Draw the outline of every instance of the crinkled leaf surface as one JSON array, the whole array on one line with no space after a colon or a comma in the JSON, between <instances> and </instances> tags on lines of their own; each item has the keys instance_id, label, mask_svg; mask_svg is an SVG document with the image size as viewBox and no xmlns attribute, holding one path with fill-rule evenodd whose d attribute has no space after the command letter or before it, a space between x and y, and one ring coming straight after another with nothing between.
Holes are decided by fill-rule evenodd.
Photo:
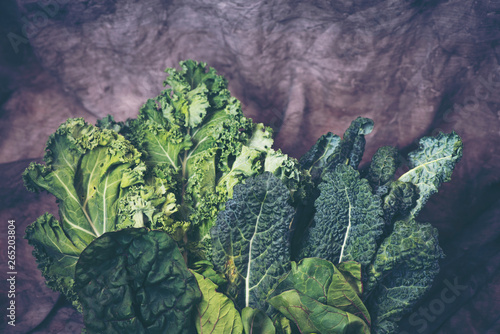
<instances>
[{"instance_id":1,"label":"crinkled leaf surface","mask_svg":"<svg viewBox=\"0 0 500 334\"><path fill-rule=\"evenodd\" d=\"M181 333L188 334L192 333L192 313L202 297L196 279L187 267L175 241L164 231L149 231L143 227L139 229L127 229L106 233L91 243L82 253L76 267L75 276L75 288L83 307L84 322L88 333L122 334L127 333Z\"/></svg>"},{"instance_id":2,"label":"crinkled leaf surface","mask_svg":"<svg viewBox=\"0 0 500 334\"><path fill-rule=\"evenodd\" d=\"M372 158L372 160L368 172L367 178L374 191L377 192L379 188L383 186L392 181L393 177L401 162L399 156L398 150L394 147L388 146L383 147L379 148Z\"/></svg>"},{"instance_id":3,"label":"crinkled leaf surface","mask_svg":"<svg viewBox=\"0 0 500 334\"><path fill-rule=\"evenodd\" d=\"M301 167L309 171L311 175L312 179L315 183L319 183L320 181L323 170L327 165L327 161L330 156L334 153L341 141L340 137L330 132L326 134L321 136L308 152L305 153L300 159Z\"/></svg>"},{"instance_id":4,"label":"crinkled leaf surface","mask_svg":"<svg viewBox=\"0 0 500 334\"><path fill-rule=\"evenodd\" d=\"M417 187L412 183L399 181L395 181L390 184L388 192L383 199L383 203L384 219L386 223L387 231L391 228L394 220L405 218L410 212L413 207L417 204L418 194Z\"/></svg>"},{"instance_id":5,"label":"crinkled leaf surface","mask_svg":"<svg viewBox=\"0 0 500 334\"><path fill-rule=\"evenodd\" d=\"M206 278L199 274L193 272L202 294L202 300L196 307L196 312L195 319L197 332L200 334L221 333L236 334L241 334L243 331L243 327L241 317L239 313L236 309L232 301L225 295L216 291L217 286L210 279Z\"/></svg>"},{"instance_id":6,"label":"crinkled leaf surface","mask_svg":"<svg viewBox=\"0 0 500 334\"><path fill-rule=\"evenodd\" d=\"M341 333L364 334L369 334L370 330L367 324L361 319L352 314L341 310L332 306L326 305L295 290L288 290L270 299L269 303L297 325L300 332L305 334L310 333L335 334Z\"/></svg>"},{"instance_id":7,"label":"crinkled leaf surface","mask_svg":"<svg viewBox=\"0 0 500 334\"><path fill-rule=\"evenodd\" d=\"M404 221L397 221L394 225L394 230L381 244L373 264L369 266L367 273L368 277L364 298L367 306L371 313L374 333L397 333L397 323L418 301L430 288L435 277L439 271L439 259L444 256L438 242L438 235L437 230L427 223L419 223L412 219Z\"/></svg>"},{"instance_id":8,"label":"crinkled leaf surface","mask_svg":"<svg viewBox=\"0 0 500 334\"><path fill-rule=\"evenodd\" d=\"M270 173L265 173L245 180L245 184L240 184L235 187L233 198L227 202L225 210L219 213L216 224L211 230L213 245L213 259L216 269L225 273L233 290L229 293L237 295L236 299L240 307L250 307L265 310L269 307L265 301L266 295L277 282L279 278L289 270L290 262L290 255L288 235L289 226L293 218L294 210L287 202L289 191L279 179Z\"/></svg>"},{"instance_id":9,"label":"crinkled leaf surface","mask_svg":"<svg viewBox=\"0 0 500 334\"><path fill-rule=\"evenodd\" d=\"M26 186L29 190L36 191L44 190L53 194L58 199L60 222L50 215L44 215L26 229L26 237L34 249L34 254L49 286L54 289L62 292L77 305L76 297L72 291L74 268L80 252L96 238L106 232L115 230L117 222L118 200L127 191L128 187L142 182L142 172L139 163L140 153L122 136L110 130L102 130L86 123L81 119L69 119L48 139L44 165L32 163L24 172L23 177Z\"/></svg>"},{"instance_id":10,"label":"crinkled leaf surface","mask_svg":"<svg viewBox=\"0 0 500 334\"><path fill-rule=\"evenodd\" d=\"M435 137L425 137L420 140L418 149L408 154L408 162L410 170L401 176L399 180L405 182L410 182L417 186L419 193L419 197L416 205L411 212L413 216L417 216L431 195L437 192L440 185L444 182L450 181L453 170L457 162L461 159L462 155L463 144L460 137L454 132L447 134L441 133Z\"/></svg>"},{"instance_id":11,"label":"crinkled leaf surface","mask_svg":"<svg viewBox=\"0 0 500 334\"><path fill-rule=\"evenodd\" d=\"M304 239L301 257L319 257L334 263L339 263L345 261L357 261L364 266L370 263L376 251L377 241L382 232L384 222L382 218L381 202L379 196L373 195L367 180L361 179L358 172L349 166L339 165L335 170L324 175L323 182L319 185L320 195L315 203L316 211L313 224Z\"/></svg>"},{"instance_id":12,"label":"crinkled leaf surface","mask_svg":"<svg viewBox=\"0 0 500 334\"><path fill-rule=\"evenodd\" d=\"M242 311L241 315L245 334L275 334L276 330L274 326L272 321L265 313L258 309L254 309L250 307L245 307Z\"/></svg>"},{"instance_id":13,"label":"crinkled leaf surface","mask_svg":"<svg viewBox=\"0 0 500 334\"><path fill-rule=\"evenodd\" d=\"M278 174L290 188L297 187L298 163L293 159L281 154L281 159L270 161L264 169L267 154L277 153L271 148L273 142L271 129L261 124L253 124L251 120L244 117L239 100L231 96L227 86L227 81L212 68L207 69L206 64L189 60L180 62L181 70L167 69L168 76L164 83L168 86L158 97L149 100L141 109L137 120L130 121L130 127L120 128L144 154L144 160L149 169L160 167L166 170L165 178L175 181L176 186L172 188L178 209L168 217L176 221L190 223L189 239L194 242L205 241L204 246L209 247L210 229L214 223L218 212L224 208L224 204L232 195L234 186L247 177L261 173L265 170ZM171 228L168 232L173 236L176 231ZM282 169L292 170L283 174ZM285 178L291 178L293 182L287 182ZM168 166L168 171L163 166Z\"/></svg>"}]
</instances>

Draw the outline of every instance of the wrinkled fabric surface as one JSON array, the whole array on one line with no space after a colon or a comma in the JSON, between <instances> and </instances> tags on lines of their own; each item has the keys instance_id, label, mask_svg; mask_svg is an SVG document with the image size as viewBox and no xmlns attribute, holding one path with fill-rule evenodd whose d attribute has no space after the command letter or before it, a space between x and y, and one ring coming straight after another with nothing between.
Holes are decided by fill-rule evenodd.
<instances>
[{"instance_id":1,"label":"wrinkled fabric surface","mask_svg":"<svg viewBox=\"0 0 500 334\"><path fill-rule=\"evenodd\" d=\"M297 158L304 153L320 135L330 131L340 135L357 115L375 120L375 131L368 136L364 165L379 146L395 145L405 152L414 149L418 138L442 131L456 130L464 142L464 157L458 165L451 182L443 185L439 194L434 195L419 218L437 227L446 257L431 292L401 324L401 333L500 333L500 271L500 2L491 0L479 1L307 1L124 1L8 0L0 4L0 207L1 263L6 263L7 220L15 218L17 237L16 328L8 326L2 314L1 333L78 333L83 326L81 316L63 299L46 287L23 234L26 227L45 211L57 213L55 200L47 194L31 194L24 189L20 175L30 161L41 159L48 136L68 117L83 117L91 123L110 113L120 120L135 116L143 103L162 89L165 68L178 66L178 61L190 58L208 63L228 79L230 91L242 102L245 115L273 127L276 133L276 147ZM7 305L6 271L2 269L0 305Z\"/></svg>"}]
</instances>

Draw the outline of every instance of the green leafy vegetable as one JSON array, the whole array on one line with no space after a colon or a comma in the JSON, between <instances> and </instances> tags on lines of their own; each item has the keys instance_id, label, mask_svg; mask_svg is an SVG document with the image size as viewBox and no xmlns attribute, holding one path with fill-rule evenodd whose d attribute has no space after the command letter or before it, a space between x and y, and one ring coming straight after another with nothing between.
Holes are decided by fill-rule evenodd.
<instances>
[{"instance_id":1,"label":"green leafy vegetable","mask_svg":"<svg viewBox=\"0 0 500 334\"><path fill-rule=\"evenodd\" d=\"M265 313L260 310L249 307L245 307L241 313L243 324L245 334L275 334L276 330L271 320Z\"/></svg>"},{"instance_id":2,"label":"green leafy vegetable","mask_svg":"<svg viewBox=\"0 0 500 334\"><path fill-rule=\"evenodd\" d=\"M376 251L377 241L381 234L384 223L382 216L380 198L372 193L367 180L361 179L358 172L349 166L339 165L335 170L324 175L323 182L319 185L320 195L315 203L316 211L314 222L303 241L303 249L300 257L319 257L335 263L354 260L360 263L364 266L370 263Z\"/></svg>"},{"instance_id":3,"label":"green leafy vegetable","mask_svg":"<svg viewBox=\"0 0 500 334\"><path fill-rule=\"evenodd\" d=\"M370 333L369 328L365 322L354 315L331 306L326 305L295 290L288 290L270 299L269 303L290 319L293 319L298 328L301 333L320 333L324 334L353 333Z\"/></svg>"},{"instance_id":4,"label":"green leafy vegetable","mask_svg":"<svg viewBox=\"0 0 500 334\"><path fill-rule=\"evenodd\" d=\"M199 334L217 333L240 334L243 332L243 327L241 317L239 313L236 309L232 301L225 295L216 291L217 286L210 280L196 273L193 273L197 280L203 297L201 301L197 306L196 315L196 328Z\"/></svg>"},{"instance_id":5,"label":"green leafy vegetable","mask_svg":"<svg viewBox=\"0 0 500 334\"><path fill-rule=\"evenodd\" d=\"M27 189L36 192L42 190L52 193L58 200L60 223L51 215L44 215L26 229L26 237L34 249L34 254L49 287L64 294L78 307L77 297L72 290L74 270L79 254L96 238L106 232L116 230L119 199L126 194L130 187L143 182L143 167L140 162L140 154L125 138L110 130L102 130L86 123L81 119L69 119L48 139L44 165L32 163L22 175Z\"/></svg>"},{"instance_id":6,"label":"green leafy vegetable","mask_svg":"<svg viewBox=\"0 0 500 334\"><path fill-rule=\"evenodd\" d=\"M191 333L191 317L196 304L201 301L201 293L195 278L189 271L175 241L162 231L149 231L143 229L126 229L119 231L106 233L91 243L81 254L75 270L75 287L84 310L83 315L86 329L89 334L94 333L120 334L127 333Z\"/></svg>"},{"instance_id":7,"label":"green leafy vegetable","mask_svg":"<svg viewBox=\"0 0 500 334\"><path fill-rule=\"evenodd\" d=\"M293 217L294 210L287 202L289 191L280 180L270 173L266 173L247 179L244 184L237 185L234 190L233 198L227 202L225 210L220 212L216 224L212 230L213 252L213 261L217 270L224 272L229 281L231 293L235 295L240 307L250 307L264 310L268 308L265 301L266 296L278 279L289 270L290 262L290 254L288 236L288 229Z\"/></svg>"},{"instance_id":8,"label":"green leafy vegetable","mask_svg":"<svg viewBox=\"0 0 500 334\"><path fill-rule=\"evenodd\" d=\"M372 187L376 193L383 193L384 191L380 189L386 185L392 181L396 171L400 165L400 159L398 150L396 148L388 146L383 147L379 148L372 158L372 161L369 168L367 179Z\"/></svg>"},{"instance_id":9,"label":"green leafy vegetable","mask_svg":"<svg viewBox=\"0 0 500 334\"><path fill-rule=\"evenodd\" d=\"M365 299L373 320L373 333L397 333L397 322L403 317L430 288L435 277L439 271L439 259L443 258L443 253L438 243L437 230L429 224L418 223L413 220L395 222L393 233L384 240L379 249L373 264L367 269L368 279L366 286Z\"/></svg>"},{"instance_id":10,"label":"green leafy vegetable","mask_svg":"<svg viewBox=\"0 0 500 334\"><path fill-rule=\"evenodd\" d=\"M454 132L447 134L440 133L437 137L425 137L420 140L419 145L419 149L410 153L408 159L410 170L400 177L399 181L406 182L410 182L417 186L419 194L416 206L412 209L411 214L416 217L431 195L437 192L441 183L450 181L453 170L457 162L461 159L462 155L463 144L459 136Z\"/></svg>"}]
</instances>

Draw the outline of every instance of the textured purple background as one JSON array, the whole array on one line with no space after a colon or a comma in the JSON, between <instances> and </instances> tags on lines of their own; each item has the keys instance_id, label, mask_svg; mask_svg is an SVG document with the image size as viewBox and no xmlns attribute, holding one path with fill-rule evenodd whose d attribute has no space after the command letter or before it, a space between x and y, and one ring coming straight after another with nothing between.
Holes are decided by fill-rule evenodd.
<instances>
[{"instance_id":1,"label":"textured purple background","mask_svg":"<svg viewBox=\"0 0 500 334\"><path fill-rule=\"evenodd\" d=\"M81 316L45 286L23 235L25 227L46 211L56 213L55 199L45 194L34 195L23 189L20 174L30 161L41 159L47 137L68 117L84 117L93 124L98 117L112 114L119 120L134 117L142 104L160 91L164 68L177 66L179 60L190 58L206 62L227 78L232 93L242 101L244 113L255 120L272 126L277 131L276 146L298 158L321 134L330 131L341 135L354 117L363 116L375 119L375 131L367 137L366 162L380 145L396 145L405 152L415 148L415 139L438 132L456 130L464 141L464 156L451 180L429 203L418 219L430 222L439 229L441 243L447 256L432 291L418 307L414 315L403 320L400 333L500 333L500 80L500 2L492 0L478 1L289 1L65 1L9 1L0 4L0 244L1 309L7 303L5 274L7 219L16 219L18 251L17 320L15 330L6 326L4 314L0 323L0 333L77 333L82 326Z\"/></svg>"}]
</instances>

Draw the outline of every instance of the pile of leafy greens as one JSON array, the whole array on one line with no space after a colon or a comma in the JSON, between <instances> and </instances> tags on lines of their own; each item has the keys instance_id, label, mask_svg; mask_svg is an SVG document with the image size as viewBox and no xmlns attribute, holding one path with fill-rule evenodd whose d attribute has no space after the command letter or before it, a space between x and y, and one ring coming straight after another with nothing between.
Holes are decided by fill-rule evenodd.
<instances>
[{"instance_id":1,"label":"pile of leafy greens","mask_svg":"<svg viewBox=\"0 0 500 334\"><path fill-rule=\"evenodd\" d=\"M427 292L439 270L439 260L443 257L436 230L429 224L416 221L418 213L443 182L450 181L452 171L462 155L462 142L456 133L422 138L418 149L403 159L395 147L382 147L376 152L368 168L358 171L365 144L365 136L373 130L373 121L357 117L341 138L331 133L325 135L298 161L274 149L271 129L244 117L239 102L229 94L226 80L202 63L188 60L180 63L181 70L167 69L166 89L145 103L136 119L117 123L110 115L93 126L80 119L68 119L48 140L44 164L31 163L22 176L30 191L46 191L58 198L59 220L47 212L26 229L26 237L49 287L62 293L82 312L87 333L232 333L236 334L299 333L395 333L398 322Z\"/></svg>"}]
</instances>

